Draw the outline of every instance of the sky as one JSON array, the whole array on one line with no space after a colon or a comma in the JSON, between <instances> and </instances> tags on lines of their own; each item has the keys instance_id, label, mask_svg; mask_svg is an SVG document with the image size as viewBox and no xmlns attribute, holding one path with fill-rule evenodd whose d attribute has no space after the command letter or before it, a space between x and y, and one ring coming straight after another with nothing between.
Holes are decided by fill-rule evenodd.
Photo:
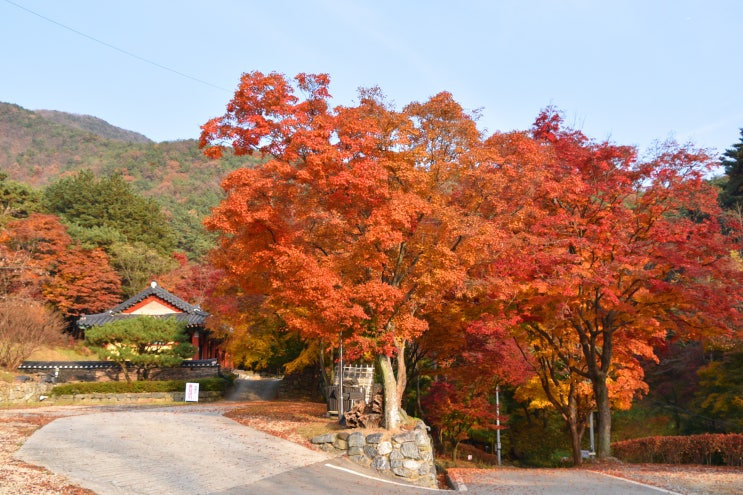
<instances>
[{"instance_id":1,"label":"sky","mask_svg":"<svg viewBox=\"0 0 743 495\"><path fill-rule=\"evenodd\" d=\"M0 100L32 110L46 109L91 115L159 142L199 137L201 124L223 114L243 72L279 72L291 78L300 73L328 73L331 79L332 105L353 105L359 88L378 87L399 109L414 101L422 102L446 90L468 111L480 110L479 128L487 134L528 129L542 108L553 106L563 112L566 123L593 139L638 147L641 152L668 138L721 152L738 142L743 124L743 65L741 61L742 0L413 0L110 0L0 0L0 43L4 70L0 75Z\"/></svg>"}]
</instances>

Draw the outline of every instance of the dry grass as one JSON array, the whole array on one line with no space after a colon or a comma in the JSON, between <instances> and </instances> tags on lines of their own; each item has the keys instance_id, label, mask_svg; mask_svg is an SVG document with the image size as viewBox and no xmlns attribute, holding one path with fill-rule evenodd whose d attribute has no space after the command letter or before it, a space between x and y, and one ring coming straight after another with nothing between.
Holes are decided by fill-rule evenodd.
<instances>
[{"instance_id":1,"label":"dry grass","mask_svg":"<svg viewBox=\"0 0 743 495\"><path fill-rule=\"evenodd\" d=\"M50 347L44 346L34 351L27 359L29 361L95 361L100 360L97 356L84 346L80 344L75 345Z\"/></svg>"}]
</instances>

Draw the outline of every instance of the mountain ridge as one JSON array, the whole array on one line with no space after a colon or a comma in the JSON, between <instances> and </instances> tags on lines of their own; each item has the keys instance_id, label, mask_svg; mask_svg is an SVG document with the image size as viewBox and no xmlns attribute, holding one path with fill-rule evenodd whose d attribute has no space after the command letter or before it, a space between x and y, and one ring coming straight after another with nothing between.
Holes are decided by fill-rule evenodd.
<instances>
[{"instance_id":1,"label":"mountain ridge","mask_svg":"<svg viewBox=\"0 0 743 495\"><path fill-rule=\"evenodd\" d=\"M88 169L99 177L121 174L135 192L154 199L180 234L182 240L181 249L192 252L204 237L203 220L225 195L220 187L223 177L237 168L253 166L256 160L250 157L236 157L228 152L219 160L208 159L201 151L197 140L168 141L159 143L148 140L130 141L138 133L117 128L97 118L52 111L34 112L14 104L0 103L0 173L9 179L40 190L62 177ZM87 129L92 125L98 132ZM112 135L118 138L105 137Z\"/></svg>"},{"instance_id":2,"label":"mountain ridge","mask_svg":"<svg viewBox=\"0 0 743 495\"><path fill-rule=\"evenodd\" d=\"M98 135L104 138L136 143L152 143L153 141L146 136L140 133L115 126L102 119L90 115L70 113L54 110L43 110L34 110L33 112L51 121Z\"/></svg>"}]
</instances>

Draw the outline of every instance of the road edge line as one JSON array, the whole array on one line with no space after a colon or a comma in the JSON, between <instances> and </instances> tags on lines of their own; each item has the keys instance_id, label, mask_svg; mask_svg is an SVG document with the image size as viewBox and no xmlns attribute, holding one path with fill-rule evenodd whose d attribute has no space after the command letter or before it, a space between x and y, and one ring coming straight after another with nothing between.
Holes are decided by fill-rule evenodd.
<instances>
[{"instance_id":1,"label":"road edge line","mask_svg":"<svg viewBox=\"0 0 743 495\"><path fill-rule=\"evenodd\" d=\"M344 467L336 466L332 464L326 463L325 466L331 468L345 472L354 475L372 480L379 481L385 483L406 487L425 490L436 491L441 491L437 488L432 488L420 486L409 484L401 483L386 479L367 475Z\"/></svg>"},{"instance_id":2,"label":"road edge line","mask_svg":"<svg viewBox=\"0 0 743 495\"><path fill-rule=\"evenodd\" d=\"M645 483L618 476L613 475L605 473L599 471L595 471L591 470L591 472L619 480L646 487L659 491L668 495L683 495L683 494Z\"/></svg>"}]
</instances>

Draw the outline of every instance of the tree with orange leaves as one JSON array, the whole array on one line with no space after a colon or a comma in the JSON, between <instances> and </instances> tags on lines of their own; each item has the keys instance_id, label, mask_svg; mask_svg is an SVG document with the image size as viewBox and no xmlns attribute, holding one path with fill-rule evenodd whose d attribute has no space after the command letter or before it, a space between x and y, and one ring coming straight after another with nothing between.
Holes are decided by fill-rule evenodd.
<instances>
[{"instance_id":1,"label":"tree with orange leaves","mask_svg":"<svg viewBox=\"0 0 743 495\"><path fill-rule=\"evenodd\" d=\"M26 260L14 268L13 293L37 299L44 299L50 303L66 317L74 317L87 312L100 312L119 302L121 287L120 279L109 263L107 255L100 249L87 250L77 246L66 232L66 228L55 215L34 214L25 218L9 222L0 236L0 256L8 260Z\"/></svg>"},{"instance_id":2,"label":"tree with orange leaves","mask_svg":"<svg viewBox=\"0 0 743 495\"><path fill-rule=\"evenodd\" d=\"M713 163L705 152L672 144L662 145L651 159L639 161L633 148L593 142L577 131L564 128L560 114L550 109L538 116L531 135L544 151L542 186L531 202L539 211L513 239L516 247L505 261L491 268L509 284L500 284L492 293L504 322L519 327L531 348L546 354L551 362L559 365L574 385L577 378L590 382L598 411L598 458L610 455L611 397L630 398L644 387L639 359L654 359L652 343L669 335L693 337L712 334L731 334L739 321L738 308L742 274L730 253L738 249L737 236L723 233L739 229L741 225L722 224L716 191L704 181L704 173Z\"/></svg>"},{"instance_id":3,"label":"tree with orange leaves","mask_svg":"<svg viewBox=\"0 0 743 495\"><path fill-rule=\"evenodd\" d=\"M382 373L385 392L385 418L387 429L397 428L402 416L400 403L405 384L404 355L407 343L427 330L425 315L439 307L445 295L464 292L468 255L477 251L468 245L472 226L463 220L469 213L456 203L458 177L465 173L466 157L481 144L474 120L445 92L422 104L413 104L400 112L391 109L377 89L362 90L358 106L329 108L328 76L299 74L295 86L278 74L245 73L225 115L211 120L202 127L201 145L211 157L219 156L223 145L230 145L237 154L260 154L268 159L261 165L232 172L222 183L227 195L205 224L221 235L213 260L244 293L262 296L261 305L280 317L286 327L306 337L335 341L340 337L350 358L375 358ZM294 94L296 89L305 94L303 100Z\"/></svg>"}]
</instances>

